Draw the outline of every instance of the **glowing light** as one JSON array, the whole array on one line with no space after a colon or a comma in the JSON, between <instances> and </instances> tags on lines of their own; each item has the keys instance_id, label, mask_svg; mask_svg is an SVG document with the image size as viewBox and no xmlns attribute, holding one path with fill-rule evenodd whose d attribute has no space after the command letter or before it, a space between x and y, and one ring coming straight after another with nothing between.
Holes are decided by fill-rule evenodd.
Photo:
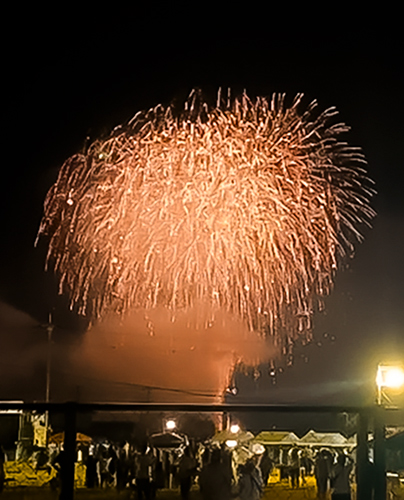
<instances>
[{"instance_id":1,"label":"glowing light","mask_svg":"<svg viewBox=\"0 0 404 500\"><path fill-rule=\"evenodd\" d=\"M226 442L225 443L227 447L231 448L235 448L238 444L237 440L226 440Z\"/></svg>"},{"instance_id":2,"label":"glowing light","mask_svg":"<svg viewBox=\"0 0 404 500\"><path fill-rule=\"evenodd\" d=\"M115 129L108 138L93 142L86 152L74 155L63 164L56 182L47 195L44 212L38 235L49 235L48 263L60 276L60 293L69 292L71 304L79 313L101 318L111 312L121 315L133 309L150 309L162 306L170 310L174 319L177 310L191 308L200 302L210 306L201 321L205 326L213 321L217 310L221 308L242 318L251 329L268 336L287 354L298 337L310 338L314 311L332 288L335 271L345 257L353 255L355 241L361 240L360 225L369 223L375 214L368 204L373 193L363 167L367 163L360 149L349 146L338 137L349 128L341 123L327 124L336 114L334 107L316 115L316 102L301 110L302 95L298 95L288 108L284 95L274 95L271 100L259 97L253 102L245 95L229 101L212 109L193 91L181 115L176 116L173 108L160 106L138 114L126 125Z\"/></svg>"},{"instance_id":3,"label":"glowing light","mask_svg":"<svg viewBox=\"0 0 404 500\"><path fill-rule=\"evenodd\" d=\"M257 455L262 455L265 451L265 447L259 443L254 443L251 448L252 452Z\"/></svg>"},{"instance_id":4,"label":"glowing light","mask_svg":"<svg viewBox=\"0 0 404 500\"><path fill-rule=\"evenodd\" d=\"M235 396L236 395L238 394L238 388L235 386L230 386L232 387L227 387L226 390L227 393Z\"/></svg>"},{"instance_id":5,"label":"glowing light","mask_svg":"<svg viewBox=\"0 0 404 500\"><path fill-rule=\"evenodd\" d=\"M230 427L230 432L234 434L237 434L240 430L240 428L238 424L232 424Z\"/></svg>"},{"instance_id":6,"label":"glowing light","mask_svg":"<svg viewBox=\"0 0 404 500\"><path fill-rule=\"evenodd\" d=\"M393 366L379 365L376 380L376 382L379 388L385 387L395 389L397 389L404 386L404 371L401 367Z\"/></svg>"},{"instance_id":7,"label":"glowing light","mask_svg":"<svg viewBox=\"0 0 404 500\"><path fill-rule=\"evenodd\" d=\"M176 427L176 422L173 420L168 420L166 423L166 429L169 430L174 430Z\"/></svg>"}]
</instances>

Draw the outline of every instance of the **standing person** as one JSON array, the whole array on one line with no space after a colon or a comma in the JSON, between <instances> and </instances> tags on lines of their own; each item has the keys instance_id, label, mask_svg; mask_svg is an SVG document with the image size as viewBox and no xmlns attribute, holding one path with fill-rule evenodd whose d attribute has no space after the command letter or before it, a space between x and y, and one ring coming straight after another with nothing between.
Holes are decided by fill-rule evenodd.
<instances>
[{"instance_id":1,"label":"standing person","mask_svg":"<svg viewBox=\"0 0 404 500\"><path fill-rule=\"evenodd\" d=\"M96 486L97 472L97 463L95 458L93 454L93 450L90 450L89 454L86 461L86 473L85 484L87 488L93 488Z\"/></svg>"},{"instance_id":2,"label":"standing person","mask_svg":"<svg viewBox=\"0 0 404 500\"><path fill-rule=\"evenodd\" d=\"M258 466L260 458L260 455L255 455L247 461L245 465L241 467L240 471L239 488L239 496L240 500L258 500L261 498L263 491L263 481L261 471Z\"/></svg>"},{"instance_id":3,"label":"standing person","mask_svg":"<svg viewBox=\"0 0 404 500\"><path fill-rule=\"evenodd\" d=\"M159 463L158 456L158 451L154 447L150 447L148 453L150 461L149 471L150 481L150 499L153 500L156 498L158 486L157 467Z\"/></svg>"},{"instance_id":4,"label":"standing person","mask_svg":"<svg viewBox=\"0 0 404 500\"><path fill-rule=\"evenodd\" d=\"M231 496L231 476L228 475L227 467L222 464L221 459L221 449L214 449L211 454L209 463L202 467L199 477L199 485L203 500L230 500Z\"/></svg>"},{"instance_id":5,"label":"standing person","mask_svg":"<svg viewBox=\"0 0 404 500\"><path fill-rule=\"evenodd\" d=\"M226 474L229 478L230 484L232 484L233 478L232 456L232 453L230 449L223 443L220 449L221 453L221 462L223 467Z\"/></svg>"},{"instance_id":6,"label":"standing person","mask_svg":"<svg viewBox=\"0 0 404 500\"><path fill-rule=\"evenodd\" d=\"M181 498L184 500L188 500L192 483L193 478L196 473L197 469L197 462L194 457L191 456L191 451L189 446L186 447L182 456L179 461L178 470L178 476L180 484Z\"/></svg>"},{"instance_id":7,"label":"standing person","mask_svg":"<svg viewBox=\"0 0 404 500\"><path fill-rule=\"evenodd\" d=\"M289 475L288 470L289 469L288 464L288 454L286 449L282 447L281 447L279 451L279 455L278 459L280 472L280 477L281 481L284 479L288 479Z\"/></svg>"},{"instance_id":8,"label":"standing person","mask_svg":"<svg viewBox=\"0 0 404 500\"><path fill-rule=\"evenodd\" d=\"M351 500L350 474L352 473L353 464L345 454L339 454L337 460L337 462L332 468L330 476L331 478L332 496L332 500Z\"/></svg>"},{"instance_id":9,"label":"standing person","mask_svg":"<svg viewBox=\"0 0 404 500\"><path fill-rule=\"evenodd\" d=\"M162 459L159 452L157 452L156 459L154 467L154 480L153 491L154 497L152 494L152 498L155 498L158 489L161 489L165 487L165 473Z\"/></svg>"},{"instance_id":10,"label":"standing person","mask_svg":"<svg viewBox=\"0 0 404 500\"><path fill-rule=\"evenodd\" d=\"M118 492L119 492L125 489L128 483L129 479L129 471L130 467L128 454L129 450L129 447L126 442L122 442L117 451L116 474L116 487Z\"/></svg>"},{"instance_id":11,"label":"standing person","mask_svg":"<svg viewBox=\"0 0 404 500\"><path fill-rule=\"evenodd\" d=\"M288 457L289 473L289 477L291 481L292 488L297 488L301 485L299 484L300 468L300 460L298 447L294 446L289 450Z\"/></svg>"},{"instance_id":12,"label":"standing person","mask_svg":"<svg viewBox=\"0 0 404 500\"><path fill-rule=\"evenodd\" d=\"M272 471L273 467L273 462L269 455L269 452L267 448L266 448L261 458L260 462L259 467L261 471L264 488L267 485L269 477Z\"/></svg>"},{"instance_id":13,"label":"standing person","mask_svg":"<svg viewBox=\"0 0 404 500\"><path fill-rule=\"evenodd\" d=\"M98 486L104 488L107 486L107 482L108 474L107 465L106 448L104 444L102 444L97 448L96 466L98 482Z\"/></svg>"},{"instance_id":14,"label":"standing person","mask_svg":"<svg viewBox=\"0 0 404 500\"><path fill-rule=\"evenodd\" d=\"M139 500L151 500L151 487L152 469L154 462L154 458L152 454L150 454L147 445L143 445L141 449L141 453L136 457L135 464L135 471L136 485L137 495Z\"/></svg>"},{"instance_id":15,"label":"standing person","mask_svg":"<svg viewBox=\"0 0 404 500\"><path fill-rule=\"evenodd\" d=\"M300 467L302 480L303 484L306 484L306 476L310 475L312 466L310 458L306 449L303 449L300 454Z\"/></svg>"},{"instance_id":16,"label":"standing person","mask_svg":"<svg viewBox=\"0 0 404 500\"><path fill-rule=\"evenodd\" d=\"M63 487L63 484L65 484L66 478L66 453L62 448L54 458L52 464L56 472L56 480L55 482L59 487L61 491Z\"/></svg>"},{"instance_id":17,"label":"standing person","mask_svg":"<svg viewBox=\"0 0 404 500\"><path fill-rule=\"evenodd\" d=\"M111 444L108 450L107 457L106 467L107 471L107 486L112 486L116 487L117 483L117 468L118 456L114 446Z\"/></svg>"},{"instance_id":18,"label":"standing person","mask_svg":"<svg viewBox=\"0 0 404 500\"><path fill-rule=\"evenodd\" d=\"M325 500L327 497L327 493L329 486L330 469L330 465L329 452L324 449L318 452L316 456L315 463L315 475L317 487L318 497L319 500Z\"/></svg>"}]
</instances>

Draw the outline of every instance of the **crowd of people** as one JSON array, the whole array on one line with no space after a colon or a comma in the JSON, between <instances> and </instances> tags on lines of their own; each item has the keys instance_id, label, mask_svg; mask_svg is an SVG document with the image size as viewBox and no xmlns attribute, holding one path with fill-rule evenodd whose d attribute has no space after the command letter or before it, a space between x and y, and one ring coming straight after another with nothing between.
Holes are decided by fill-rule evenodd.
<instances>
[{"instance_id":1,"label":"crowd of people","mask_svg":"<svg viewBox=\"0 0 404 500\"><path fill-rule=\"evenodd\" d=\"M330 491L333 500L349 500L351 497L351 485L353 477L354 461L345 451L336 452L328 448L323 448L315 450L308 448L300 448L296 446L292 446L287 452L280 454L280 462L281 478L288 478L291 487L295 488L306 485L306 477L314 475L317 489L317 495L319 500L326 500Z\"/></svg>"},{"instance_id":2,"label":"crowd of people","mask_svg":"<svg viewBox=\"0 0 404 500\"><path fill-rule=\"evenodd\" d=\"M260 500L274 467L279 468L281 475L280 480L286 480L290 488L304 486L309 475L314 476L319 500L326 499L331 489L333 500L349 500L351 491L351 479L353 468L353 461L346 453L335 453L328 449L321 449L316 452L295 446L274 453L263 447L260 453L253 453L244 461L237 463L232 450L225 446L188 446L176 452L169 452L145 445L135 448L126 443L119 446L107 443L103 443L86 449L83 458L86 468L86 487L114 487L119 491L128 488L133 490L139 500L153 500L160 488L179 487L182 500L189 500L192 485L198 485L203 500L229 500L234 497L243 500ZM61 454L53 459L53 467L59 468L61 461Z\"/></svg>"},{"instance_id":3,"label":"crowd of people","mask_svg":"<svg viewBox=\"0 0 404 500\"><path fill-rule=\"evenodd\" d=\"M279 471L280 481L292 488L305 487L308 476L315 477L318 500L324 500L329 497L330 490L332 500L350 500L354 461L347 453L326 448L316 449L295 446L283 447L266 447L256 444L249 448L244 448L244 455L238 455L238 449L232 449L225 445L211 442L207 444L193 443L170 449L162 449L145 444L137 446L124 442L119 445L107 442L78 447L78 458L85 466L85 487L90 488L116 488L119 492L130 488L138 500L154 500L159 489L178 487L182 500L189 500L192 487L198 487L203 500L228 500L236 498L240 500L260 500L271 475L275 468ZM52 454L46 457L37 456L37 468L51 467L59 473L54 485L58 486L58 480L63 480L64 462L64 452L55 448ZM0 495L4 484L4 451L0 446Z\"/></svg>"},{"instance_id":4,"label":"crowd of people","mask_svg":"<svg viewBox=\"0 0 404 500\"><path fill-rule=\"evenodd\" d=\"M90 488L115 488L119 491L129 488L133 490L139 500L153 500L160 488L179 487L181 499L188 500L192 486L198 484L203 500L227 500L238 497L242 500L259 500L263 493L264 483L262 471L259 466L262 456L254 455L235 469L231 451L225 446L217 447L187 446L179 451L162 450L145 445L133 448L126 442L119 446L108 443L102 443L81 451L83 461L86 466L85 487ZM63 473L64 452L62 451L51 458L51 466L61 474ZM270 470L266 467L267 478Z\"/></svg>"},{"instance_id":5,"label":"crowd of people","mask_svg":"<svg viewBox=\"0 0 404 500\"><path fill-rule=\"evenodd\" d=\"M353 461L347 454L340 453L335 456L329 449L322 449L317 454L315 458L315 475L319 500L326 500L329 489L332 491L332 500L350 500L351 496L351 477L353 469Z\"/></svg>"}]
</instances>

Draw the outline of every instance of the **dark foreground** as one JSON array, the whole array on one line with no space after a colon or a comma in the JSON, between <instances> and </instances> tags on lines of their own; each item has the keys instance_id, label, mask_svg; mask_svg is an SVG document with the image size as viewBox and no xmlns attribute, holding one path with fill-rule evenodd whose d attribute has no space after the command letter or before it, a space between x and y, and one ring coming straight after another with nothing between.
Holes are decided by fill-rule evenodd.
<instances>
[{"instance_id":1,"label":"dark foreground","mask_svg":"<svg viewBox=\"0 0 404 500\"><path fill-rule=\"evenodd\" d=\"M267 486L261 500L317 500L317 494L314 482L310 481L306 486L294 489L290 488L288 484L284 483L279 483ZM1 500L58 500L59 496L58 491L53 491L46 487L27 487L25 488L6 488L0 496ZM134 492L127 490L119 493L113 489L95 489L91 490L82 488L75 490L75 500L136 500L137 498ZM387 498L394 498L394 500L404 500L404 485L400 484L390 484L388 481L388 494ZM170 490L166 489L157 491L156 500L181 500L179 489ZM191 492L190 500L203 500L196 486ZM353 485L352 500L356 500L355 487ZM331 494L326 499L331 500ZM238 496L233 499L238 500Z\"/></svg>"},{"instance_id":2,"label":"dark foreground","mask_svg":"<svg viewBox=\"0 0 404 500\"><path fill-rule=\"evenodd\" d=\"M316 491L314 487L292 489L286 486L278 486L267 487L262 498L264 500L312 500L316 499ZM58 492L50 490L46 488L15 488L11 489L6 489L1 497L1 500L58 500ZM75 492L75 500L135 500L136 496L129 491L118 493L114 490L103 490L99 489L95 490L81 489ZM160 490L156 496L156 500L180 500L180 494L179 490ZM199 491L195 489L191 493L190 500L202 500Z\"/></svg>"}]
</instances>

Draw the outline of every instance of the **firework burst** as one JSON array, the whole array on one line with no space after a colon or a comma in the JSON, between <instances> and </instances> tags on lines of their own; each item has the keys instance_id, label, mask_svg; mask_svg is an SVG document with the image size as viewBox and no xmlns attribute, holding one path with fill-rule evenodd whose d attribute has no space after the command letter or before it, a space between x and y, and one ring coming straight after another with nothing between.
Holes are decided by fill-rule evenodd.
<instances>
[{"instance_id":1,"label":"firework burst","mask_svg":"<svg viewBox=\"0 0 404 500\"><path fill-rule=\"evenodd\" d=\"M315 101L302 110L302 95L298 95L290 106L285 105L284 95L274 95L270 101L261 97L252 102L246 95L223 103L219 96L217 106L210 109L197 92L193 92L180 115L175 115L173 108L160 106L138 114L126 125L115 129L105 140L96 140L87 150L68 159L61 168L57 181L48 193L39 233L49 236L48 261L60 276L60 293L68 291L73 306L81 313L100 318L111 312L122 314L132 309L166 307L173 313L203 303L208 311L202 321L211 321L217 309L224 309L242 318L251 329L272 337L284 346L290 345L299 337L310 338L312 314L332 287L335 272L345 258L353 253L354 243L361 239L360 226L369 223L374 214L368 203L373 193L364 168L366 162L360 148L351 147L338 137L349 128L341 123L328 124L336 113L334 107L318 114Z\"/></svg>"}]
</instances>

